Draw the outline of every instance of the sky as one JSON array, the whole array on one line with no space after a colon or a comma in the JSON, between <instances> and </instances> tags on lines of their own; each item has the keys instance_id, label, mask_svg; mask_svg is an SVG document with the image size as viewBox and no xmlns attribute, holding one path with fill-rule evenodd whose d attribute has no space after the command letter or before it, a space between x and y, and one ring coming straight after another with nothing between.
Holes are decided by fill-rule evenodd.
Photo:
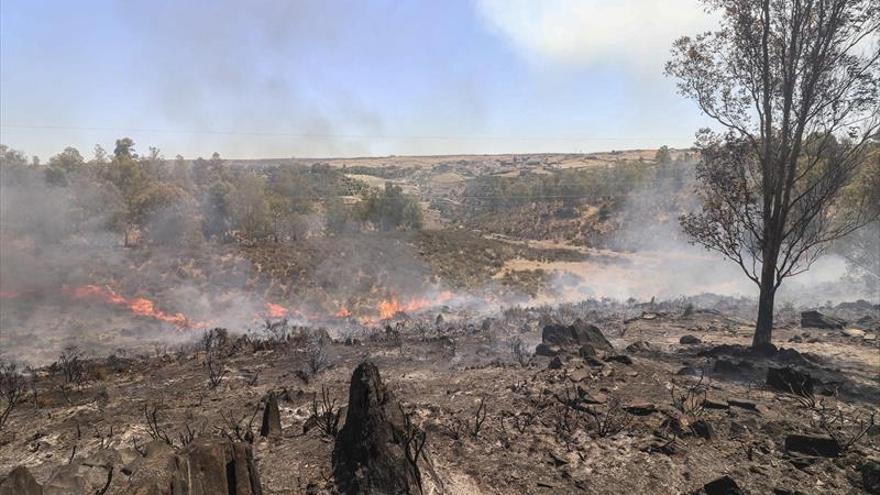
<instances>
[{"instance_id":1,"label":"sky","mask_svg":"<svg viewBox=\"0 0 880 495\"><path fill-rule=\"evenodd\" d=\"M45 160L69 145L90 156L96 143L111 151L116 138L131 136L141 151L156 145L165 156L209 156L215 151L228 158L260 158L482 153L581 152L691 145L696 130L709 124L693 102L681 98L662 71L674 38L711 29L714 23L695 0L450 0L442 1L384 0L248 0L175 1L157 0L1 0L0 5L0 142Z\"/></svg>"}]
</instances>

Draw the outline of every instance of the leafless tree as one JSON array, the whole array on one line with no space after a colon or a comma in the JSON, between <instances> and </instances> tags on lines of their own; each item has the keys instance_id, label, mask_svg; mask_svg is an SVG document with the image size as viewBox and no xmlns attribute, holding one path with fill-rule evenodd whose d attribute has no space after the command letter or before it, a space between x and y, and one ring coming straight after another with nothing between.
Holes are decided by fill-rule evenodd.
<instances>
[{"instance_id":1,"label":"leafless tree","mask_svg":"<svg viewBox=\"0 0 880 495\"><path fill-rule=\"evenodd\" d=\"M322 386L321 393L321 399L320 404L317 397L313 398L311 409L311 414L315 421L320 432L326 437L332 439L336 438L339 430L338 426L341 416L341 410L337 407L335 402L330 395L328 387Z\"/></svg>"},{"instance_id":2,"label":"leafless tree","mask_svg":"<svg viewBox=\"0 0 880 495\"><path fill-rule=\"evenodd\" d=\"M253 443L255 437L254 432L254 422L258 412L260 411L260 404L258 403L249 418L247 411L237 418L222 411L220 413L224 425L214 427L215 431L221 435L234 442L242 442Z\"/></svg>"},{"instance_id":3,"label":"leafless tree","mask_svg":"<svg viewBox=\"0 0 880 495\"><path fill-rule=\"evenodd\" d=\"M306 345L306 355L308 368L312 376L316 375L329 365L330 363L327 351L327 342L323 335L317 332L309 335Z\"/></svg>"},{"instance_id":4,"label":"leafless tree","mask_svg":"<svg viewBox=\"0 0 880 495\"><path fill-rule=\"evenodd\" d=\"M880 119L878 89L880 82L880 3L874 0L703 0L708 9L721 15L720 31L677 39L665 73L678 79L681 94L696 101L702 111L724 128L726 132L699 131L697 142L702 157L697 171L702 211L681 218L683 228L693 241L734 261L761 290L753 348L762 351L771 350L774 296L783 279L806 271L828 245L872 220L863 207L839 208L841 193L876 148Z\"/></svg>"},{"instance_id":5,"label":"leafless tree","mask_svg":"<svg viewBox=\"0 0 880 495\"><path fill-rule=\"evenodd\" d=\"M28 389L25 378L20 373L16 364L0 362L0 400L2 400L2 404L0 404L0 430L2 430L8 418L18 403L25 399Z\"/></svg>"},{"instance_id":6,"label":"leafless tree","mask_svg":"<svg viewBox=\"0 0 880 495\"><path fill-rule=\"evenodd\" d=\"M212 389L218 387L227 373L224 361L218 351L211 351L206 354L204 364L207 371L208 371L209 385Z\"/></svg>"}]
</instances>

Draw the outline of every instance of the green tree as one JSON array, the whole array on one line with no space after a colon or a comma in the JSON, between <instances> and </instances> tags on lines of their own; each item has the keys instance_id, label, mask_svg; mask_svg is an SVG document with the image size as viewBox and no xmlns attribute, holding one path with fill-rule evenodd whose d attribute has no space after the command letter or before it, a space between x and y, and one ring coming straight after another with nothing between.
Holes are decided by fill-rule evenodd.
<instances>
[{"instance_id":1,"label":"green tree","mask_svg":"<svg viewBox=\"0 0 880 495\"><path fill-rule=\"evenodd\" d=\"M60 153L50 158L45 174L47 183L58 186L64 186L68 184L68 175L76 173L81 170L85 162L85 160L77 149L72 147L67 147Z\"/></svg>"},{"instance_id":2,"label":"green tree","mask_svg":"<svg viewBox=\"0 0 880 495\"><path fill-rule=\"evenodd\" d=\"M271 231L271 217L264 178L252 173L245 173L236 178L231 197L231 212L236 228L244 238L255 241Z\"/></svg>"},{"instance_id":3,"label":"green tree","mask_svg":"<svg viewBox=\"0 0 880 495\"><path fill-rule=\"evenodd\" d=\"M683 229L694 241L733 260L759 288L758 312L752 347L758 351L771 351L775 293L784 279L807 270L829 244L871 220L859 211L843 217L835 214L841 193L864 162L867 144L880 128L878 89L880 85L880 43L860 50L862 40L873 41L880 29L880 4L875 0L703 0L707 8L720 14L721 30L676 40L666 72L679 80L679 90L726 131L720 134L702 130L697 139L702 159L697 169L702 210L682 218Z\"/></svg>"},{"instance_id":4,"label":"green tree","mask_svg":"<svg viewBox=\"0 0 880 495\"><path fill-rule=\"evenodd\" d=\"M422 225L422 216L420 207L416 199L404 194L402 188L387 181L384 188L380 191L371 191L366 193L361 205L361 219L371 223L381 230L386 231L397 229L419 229Z\"/></svg>"},{"instance_id":5,"label":"green tree","mask_svg":"<svg viewBox=\"0 0 880 495\"><path fill-rule=\"evenodd\" d=\"M668 164L671 160L671 154L668 146L664 145L657 150L654 158L656 163L661 164Z\"/></svg>"}]
</instances>

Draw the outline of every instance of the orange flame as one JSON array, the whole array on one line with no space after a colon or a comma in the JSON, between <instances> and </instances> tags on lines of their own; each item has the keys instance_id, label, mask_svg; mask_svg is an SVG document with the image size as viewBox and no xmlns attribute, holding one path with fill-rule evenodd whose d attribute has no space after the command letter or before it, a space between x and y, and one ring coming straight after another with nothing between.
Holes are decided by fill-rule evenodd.
<instances>
[{"instance_id":1,"label":"orange flame","mask_svg":"<svg viewBox=\"0 0 880 495\"><path fill-rule=\"evenodd\" d=\"M14 298L19 296L20 295L18 292L5 290L0 290L0 298Z\"/></svg>"},{"instance_id":2,"label":"orange flame","mask_svg":"<svg viewBox=\"0 0 880 495\"><path fill-rule=\"evenodd\" d=\"M189 320L181 313L170 314L156 308L154 303L148 299L144 298L137 298L129 299L117 294L111 288L94 285L87 285L71 288L64 287L64 291L75 299L93 299L110 304L127 307L135 315L152 318L158 320L168 322L180 327L187 327L191 326Z\"/></svg>"},{"instance_id":3,"label":"orange flame","mask_svg":"<svg viewBox=\"0 0 880 495\"><path fill-rule=\"evenodd\" d=\"M336 312L336 317L341 318L347 318L351 316L351 314L349 310L345 307L341 307L337 313Z\"/></svg>"},{"instance_id":4,"label":"orange flame","mask_svg":"<svg viewBox=\"0 0 880 495\"><path fill-rule=\"evenodd\" d=\"M266 304L267 316L274 318L286 318L289 314L289 310L283 306L267 302Z\"/></svg>"},{"instance_id":5,"label":"orange flame","mask_svg":"<svg viewBox=\"0 0 880 495\"><path fill-rule=\"evenodd\" d=\"M433 301L426 298L414 298L402 304L396 297L392 296L391 298L380 301L377 308L379 315L379 319L389 319L400 313L409 312L415 312L441 304L447 301L453 297L452 291L443 291Z\"/></svg>"}]
</instances>

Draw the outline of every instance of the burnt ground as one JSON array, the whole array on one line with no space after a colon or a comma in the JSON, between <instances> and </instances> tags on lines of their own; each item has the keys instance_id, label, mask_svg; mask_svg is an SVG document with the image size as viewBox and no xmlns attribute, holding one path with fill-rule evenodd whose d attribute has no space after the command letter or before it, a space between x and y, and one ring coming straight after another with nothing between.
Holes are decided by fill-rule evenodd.
<instances>
[{"instance_id":1,"label":"burnt ground","mask_svg":"<svg viewBox=\"0 0 880 495\"><path fill-rule=\"evenodd\" d=\"M586 304L557 309L513 309L494 319L473 322L452 314L437 322L433 315L391 322L393 329L349 330L324 346L327 367L312 374L309 361L324 364L311 329L289 329L291 336L273 340L268 335L232 336L221 346L224 375L218 387L210 387L204 352L197 346L139 356L120 355L84 363L85 377L64 390L62 372L47 367L38 371L36 395L17 407L0 437L0 478L20 463L29 467L39 483L45 483L61 465L71 464L93 494L106 483L106 465L117 466L107 493L127 493L126 467L138 461L138 450L153 440L144 411L156 411L158 431L178 446L187 427L200 436L235 435L233 423L259 431L262 399L272 390L279 396L282 435L267 440L257 436L252 444L265 494L333 493L331 458L334 442L310 421L313 400L324 390L337 407L345 408L352 369L367 357L377 364L384 380L427 435L429 486L452 494L651 493L688 493L726 474L748 493L773 493L774 488L803 493L863 493L860 465L880 457L880 432L874 427L837 458L797 457L785 452L784 438L791 433L833 434L843 441L855 437L880 400L880 360L876 314L861 333L801 328L793 322L775 331L774 340L789 351L768 359L746 353L752 330L749 321L714 310L655 308L645 305L628 316ZM512 342L520 341L529 353L541 339L541 326L554 320L569 324L576 316L599 325L616 350L585 359L572 352L552 365L549 357L527 356L518 364ZM766 368L790 365L815 377L815 402L765 386ZM699 420L711 425L711 438L701 438L692 427ZM679 344L682 335L695 335L702 343ZM828 421L829 411L839 411L841 422ZM673 399L694 392L682 405Z\"/></svg>"}]
</instances>

